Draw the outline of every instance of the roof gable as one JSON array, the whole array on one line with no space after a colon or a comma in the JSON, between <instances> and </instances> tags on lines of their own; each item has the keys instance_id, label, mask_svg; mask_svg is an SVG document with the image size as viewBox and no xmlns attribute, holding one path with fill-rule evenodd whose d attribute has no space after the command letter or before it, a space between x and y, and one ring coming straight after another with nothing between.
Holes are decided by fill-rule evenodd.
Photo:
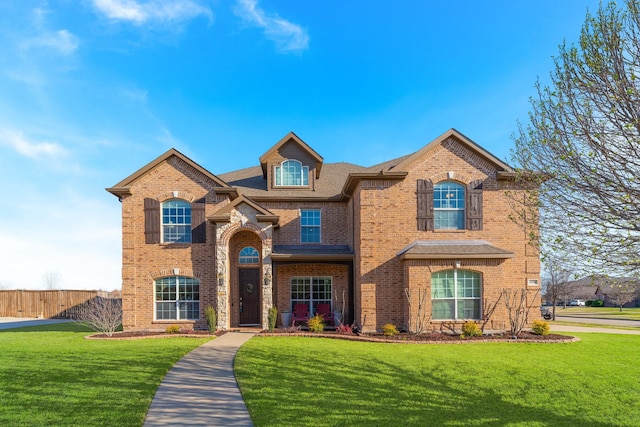
<instances>
[{"instance_id":1,"label":"roof gable","mask_svg":"<svg viewBox=\"0 0 640 427\"><path fill-rule=\"evenodd\" d=\"M488 162L496 167L497 171L509 174L514 172L513 168L458 131L452 128L429 143L421 149L405 158L390 169L396 172L408 172L408 169L411 164L431 150L437 145L441 144L451 137L455 138L458 142L481 157Z\"/></svg>"},{"instance_id":2,"label":"roof gable","mask_svg":"<svg viewBox=\"0 0 640 427\"><path fill-rule=\"evenodd\" d=\"M172 148L124 179L112 187L105 189L118 197L129 194L129 190L132 184L141 177L145 175L162 163L168 160L174 156L182 161L206 178L214 182L218 188L216 191L220 193L235 193L235 189L229 186L226 182L210 172L174 148Z\"/></svg>"},{"instance_id":3,"label":"roof gable","mask_svg":"<svg viewBox=\"0 0 640 427\"><path fill-rule=\"evenodd\" d=\"M215 222L229 222L231 218L231 213L235 210L237 210L240 205L244 204L248 206L256 212L256 218L261 222L272 222L275 226L279 221L279 216L276 215L245 196L241 195L233 201L225 206L214 214L206 218L210 221Z\"/></svg>"},{"instance_id":4,"label":"roof gable","mask_svg":"<svg viewBox=\"0 0 640 427\"><path fill-rule=\"evenodd\" d=\"M320 177L320 172L323 162L323 158L293 132L290 132L273 146L259 158L264 177L267 177L267 163L270 157L276 153L286 145L286 144L291 143L295 144L313 159L315 163L316 174L316 178Z\"/></svg>"}]
</instances>

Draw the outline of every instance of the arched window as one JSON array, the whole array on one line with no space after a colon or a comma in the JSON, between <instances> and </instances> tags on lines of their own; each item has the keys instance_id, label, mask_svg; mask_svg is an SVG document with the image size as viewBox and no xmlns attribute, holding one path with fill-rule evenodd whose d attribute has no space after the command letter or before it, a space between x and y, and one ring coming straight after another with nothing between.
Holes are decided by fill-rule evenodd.
<instances>
[{"instance_id":1,"label":"arched window","mask_svg":"<svg viewBox=\"0 0 640 427\"><path fill-rule=\"evenodd\" d=\"M463 186L454 182L444 182L434 185L434 229L465 229L465 190Z\"/></svg>"},{"instance_id":2,"label":"arched window","mask_svg":"<svg viewBox=\"0 0 640 427\"><path fill-rule=\"evenodd\" d=\"M191 204L183 200L170 200L162 203L162 242L169 243L191 243Z\"/></svg>"},{"instance_id":3,"label":"arched window","mask_svg":"<svg viewBox=\"0 0 640 427\"><path fill-rule=\"evenodd\" d=\"M454 269L435 273L431 275L432 313L432 320L456 320L477 319L481 319L481 310L480 306L481 296L481 277L479 273L463 270Z\"/></svg>"},{"instance_id":4,"label":"arched window","mask_svg":"<svg viewBox=\"0 0 640 427\"><path fill-rule=\"evenodd\" d=\"M308 176L309 170L308 166L302 166L302 163L296 160L287 160L282 162L280 166L275 166L275 186L308 186Z\"/></svg>"},{"instance_id":5,"label":"arched window","mask_svg":"<svg viewBox=\"0 0 640 427\"><path fill-rule=\"evenodd\" d=\"M259 252L255 248L251 247L244 247L239 254L239 264L255 264L259 263Z\"/></svg>"},{"instance_id":6,"label":"arched window","mask_svg":"<svg viewBox=\"0 0 640 427\"><path fill-rule=\"evenodd\" d=\"M154 284L155 290L154 294L155 298L155 320L172 320L199 319L200 315L199 310L199 280L194 278L181 276L170 276L154 280Z\"/></svg>"}]
</instances>

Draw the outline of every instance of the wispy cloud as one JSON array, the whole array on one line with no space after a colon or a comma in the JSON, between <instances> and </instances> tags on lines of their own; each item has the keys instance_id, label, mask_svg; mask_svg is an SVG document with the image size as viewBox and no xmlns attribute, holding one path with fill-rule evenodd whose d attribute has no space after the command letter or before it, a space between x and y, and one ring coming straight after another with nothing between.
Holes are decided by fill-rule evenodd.
<instances>
[{"instance_id":1,"label":"wispy cloud","mask_svg":"<svg viewBox=\"0 0 640 427\"><path fill-rule=\"evenodd\" d=\"M22 49L43 48L52 50L64 55L69 55L75 52L79 46L79 42L77 37L65 29L53 32L46 32L36 37L27 40L22 43Z\"/></svg>"},{"instance_id":2,"label":"wispy cloud","mask_svg":"<svg viewBox=\"0 0 640 427\"><path fill-rule=\"evenodd\" d=\"M4 128L0 128L0 145L7 146L22 155L26 157L34 159L49 158L55 158L55 159L63 157L67 154L66 150L60 145L56 143L47 141L31 141L26 138L22 132Z\"/></svg>"},{"instance_id":3,"label":"wispy cloud","mask_svg":"<svg viewBox=\"0 0 640 427\"><path fill-rule=\"evenodd\" d=\"M211 9L191 0L153 0L145 2L133 0L93 0L94 7L101 13L110 19L129 22L136 24L142 24L150 22L155 22L166 23L183 21L195 18L199 16L205 16L210 20L214 17Z\"/></svg>"},{"instance_id":4,"label":"wispy cloud","mask_svg":"<svg viewBox=\"0 0 640 427\"><path fill-rule=\"evenodd\" d=\"M276 14L269 14L259 7L256 0L237 0L237 4L234 10L235 14L240 17L249 24L260 28L263 30L265 37L272 41L276 44L277 49L283 52L300 52L306 50L309 44L309 37L305 29L280 17Z\"/></svg>"}]
</instances>

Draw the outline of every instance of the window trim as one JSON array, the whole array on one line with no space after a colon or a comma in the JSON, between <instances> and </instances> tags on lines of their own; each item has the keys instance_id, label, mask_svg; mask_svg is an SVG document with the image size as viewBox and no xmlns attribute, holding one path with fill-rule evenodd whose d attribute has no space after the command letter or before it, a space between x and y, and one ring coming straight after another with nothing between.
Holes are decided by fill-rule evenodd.
<instances>
[{"instance_id":1,"label":"window trim","mask_svg":"<svg viewBox=\"0 0 640 427\"><path fill-rule=\"evenodd\" d=\"M167 244L192 244L193 213L192 204L183 199L177 199L173 198L165 201L160 204L160 242ZM188 208L188 214L189 222L179 223L165 223L165 217L164 213L165 205L170 203L174 203L179 202L181 206L180 209ZM172 227L170 226L176 227L180 226L186 228L177 240L166 240L166 235L165 227ZM187 217L187 214L183 215ZM171 218L171 215L167 216Z\"/></svg>"},{"instance_id":2,"label":"window trim","mask_svg":"<svg viewBox=\"0 0 640 427\"><path fill-rule=\"evenodd\" d=\"M273 187L285 188L290 187L298 188L301 187L309 187L309 167L304 165L299 161L295 159L286 159L279 164L274 166ZM300 183L298 184L295 183L291 184L292 183L283 184L283 171L286 165L288 167L291 165L297 165L300 169Z\"/></svg>"},{"instance_id":3,"label":"window trim","mask_svg":"<svg viewBox=\"0 0 640 427\"><path fill-rule=\"evenodd\" d=\"M291 276L289 279L289 295L290 311L293 312L294 304L297 303L308 303L309 311L310 315L314 317L317 304L322 303L329 303L333 312L333 276L318 276ZM293 280L309 280L309 291L308 289L309 298L293 298L294 286ZM314 292L313 288L314 284L314 280L329 280L328 287L329 285L328 298L320 298L314 299ZM316 283L315 285L320 285L320 283ZM322 284L326 286L326 283ZM303 290L302 292L307 292Z\"/></svg>"},{"instance_id":4,"label":"window trim","mask_svg":"<svg viewBox=\"0 0 640 427\"><path fill-rule=\"evenodd\" d=\"M153 321L191 321L200 319L200 290L201 284L199 279L192 277L175 275L157 278L153 280ZM175 299L158 300L158 286L163 286L162 281L168 279L174 279L172 283L165 284L168 286L174 286ZM158 318L158 303L175 303L175 317L167 319ZM181 304L196 304L195 309L187 310L187 317L189 312L197 312L197 317L191 317L181 318ZM197 286L198 299L188 299L184 298L180 299L181 296L187 296L189 293L185 287L190 286ZM193 294L195 293L192 288L190 293ZM187 284L187 279L192 282ZM184 287L181 293L181 285Z\"/></svg>"},{"instance_id":5,"label":"window trim","mask_svg":"<svg viewBox=\"0 0 640 427\"><path fill-rule=\"evenodd\" d=\"M310 244L321 243L322 241L322 209L300 209L300 243ZM318 224L309 224L303 225L303 212L318 212ZM304 238L305 234L303 233L303 229L317 229L317 240L309 241Z\"/></svg>"},{"instance_id":6,"label":"window trim","mask_svg":"<svg viewBox=\"0 0 640 427\"><path fill-rule=\"evenodd\" d=\"M455 321L478 320L482 320L482 304L483 282L483 277L481 273L476 271L471 270L454 268L455 269L443 270L431 274L431 312L432 320L437 321ZM458 296L458 272L470 273L476 277L478 282L478 297L470 297ZM437 275L445 274L453 272L453 297L434 298L434 277ZM453 308L453 318L434 318L434 300L453 300L454 303ZM458 305L460 300L467 300L478 301L478 310L477 317L465 318L467 317L458 317Z\"/></svg>"},{"instance_id":7,"label":"window trim","mask_svg":"<svg viewBox=\"0 0 640 427\"><path fill-rule=\"evenodd\" d=\"M467 191L465 186L458 182L454 181L442 181L434 185L433 190L433 204L434 230L463 230L467 229L466 222L467 209L466 202ZM437 197L442 194L441 186L442 187L446 185L450 186L448 193L452 191L460 192L460 197L456 197L455 202L463 207L435 207L439 205L442 206L443 201L441 197ZM458 216L459 226L451 227L447 226L447 227L440 226L438 217L440 212L457 212Z\"/></svg>"}]
</instances>

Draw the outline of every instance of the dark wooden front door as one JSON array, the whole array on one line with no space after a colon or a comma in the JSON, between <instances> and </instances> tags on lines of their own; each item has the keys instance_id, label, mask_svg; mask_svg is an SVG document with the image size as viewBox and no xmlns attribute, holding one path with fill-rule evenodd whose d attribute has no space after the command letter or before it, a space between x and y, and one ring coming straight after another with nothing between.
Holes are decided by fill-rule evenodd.
<instances>
[{"instance_id":1,"label":"dark wooden front door","mask_svg":"<svg viewBox=\"0 0 640 427\"><path fill-rule=\"evenodd\" d=\"M260 324L260 284L259 280L261 271L257 268L243 268L239 270L239 297L240 325L255 325Z\"/></svg>"}]
</instances>

